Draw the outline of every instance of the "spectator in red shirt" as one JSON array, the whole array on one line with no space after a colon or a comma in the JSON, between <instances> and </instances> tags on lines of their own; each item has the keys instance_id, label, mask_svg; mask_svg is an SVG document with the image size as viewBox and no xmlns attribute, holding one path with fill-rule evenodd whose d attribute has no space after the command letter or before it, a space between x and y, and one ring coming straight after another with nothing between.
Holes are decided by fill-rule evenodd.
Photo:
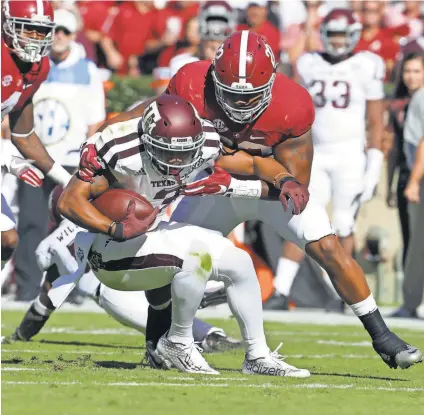
<instances>
[{"instance_id":1,"label":"spectator in red shirt","mask_svg":"<svg viewBox=\"0 0 424 415\"><path fill-rule=\"evenodd\" d=\"M106 67L106 59L101 47L100 43L103 38L109 31L114 20L119 12L119 8L116 4L116 1L78 1L78 7L83 23L83 31L81 32L89 42L93 52L89 52L86 43L77 38L77 41L83 43L87 51L87 56L91 59L96 62L97 66L102 67Z\"/></svg>"},{"instance_id":2,"label":"spectator in red shirt","mask_svg":"<svg viewBox=\"0 0 424 415\"><path fill-rule=\"evenodd\" d=\"M199 8L198 2L196 2L189 0L191 1L170 1L165 8L158 11L155 19L154 28L154 34L152 37L146 44L145 53L158 53L162 51L166 48L172 47L179 40L184 40L186 32L186 27L189 21L197 16Z\"/></svg>"},{"instance_id":3,"label":"spectator in red shirt","mask_svg":"<svg viewBox=\"0 0 424 415\"><path fill-rule=\"evenodd\" d=\"M112 69L116 70L121 74L126 74L128 71L128 62L132 56L137 56L142 54L145 50L147 41L153 37L155 23L157 16L157 11L154 7L152 1L144 1L134 0L121 3L119 7L119 12L112 24L109 33L102 39L101 44L106 56L108 66Z\"/></svg>"},{"instance_id":4,"label":"spectator in red shirt","mask_svg":"<svg viewBox=\"0 0 424 415\"><path fill-rule=\"evenodd\" d=\"M196 52L199 44L200 44L199 29L199 25L196 17L189 20L185 26L185 32L184 39L175 43L162 51L159 56L156 64L160 67L165 67L169 66L170 60L175 56L182 53L188 53L192 54Z\"/></svg>"},{"instance_id":5,"label":"spectator in red shirt","mask_svg":"<svg viewBox=\"0 0 424 415\"><path fill-rule=\"evenodd\" d=\"M268 0L255 0L249 2L246 12L246 16L247 24L238 25L237 30L250 30L259 34L262 35L270 46L274 54L277 61L279 60L280 52L280 33L278 29L268 21Z\"/></svg>"},{"instance_id":6,"label":"spectator in red shirt","mask_svg":"<svg viewBox=\"0 0 424 415\"><path fill-rule=\"evenodd\" d=\"M382 28L385 4L379 1L365 1L362 3L363 27L361 38L356 47L355 51L367 50L375 53L383 58L386 64L386 68L387 78L390 78L398 54L400 50L399 44L392 37L391 32L387 29Z\"/></svg>"},{"instance_id":7,"label":"spectator in red shirt","mask_svg":"<svg viewBox=\"0 0 424 415\"><path fill-rule=\"evenodd\" d=\"M420 36L423 32L424 25L423 21L423 17L421 13L421 1L415 1L409 0L387 6L385 12L385 19L384 21L385 27L390 28L395 36L400 37L407 37L411 39L414 39Z\"/></svg>"}]
</instances>

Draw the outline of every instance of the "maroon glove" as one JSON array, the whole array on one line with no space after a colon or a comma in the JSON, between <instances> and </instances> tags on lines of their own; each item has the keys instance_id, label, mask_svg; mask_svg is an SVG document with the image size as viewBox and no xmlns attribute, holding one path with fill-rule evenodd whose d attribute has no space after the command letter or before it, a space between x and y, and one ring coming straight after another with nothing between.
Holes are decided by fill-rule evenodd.
<instances>
[{"instance_id":1,"label":"maroon glove","mask_svg":"<svg viewBox=\"0 0 424 415\"><path fill-rule=\"evenodd\" d=\"M230 186L231 180L231 175L220 167L216 166L212 174L205 178L188 184L184 187L183 194L187 196L196 196L225 194L228 190Z\"/></svg>"},{"instance_id":2,"label":"maroon glove","mask_svg":"<svg viewBox=\"0 0 424 415\"><path fill-rule=\"evenodd\" d=\"M309 200L309 192L307 187L301 184L291 177L281 179L280 186L281 184L280 200L286 212L288 208L288 199L291 199L293 202L293 214L298 215L304 210Z\"/></svg>"},{"instance_id":3,"label":"maroon glove","mask_svg":"<svg viewBox=\"0 0 424 415\"><path fill-rule=\"evenodd\" d=\"M80 161L79 165L78 176L81 180L92 183L94 182L94 176L96 172L102 169L102 167L98 159L97 155L97 151L94 144L88 144L83 147L81 154Z\"/></svg>"},{"instance_id":4,"label":"maroon glove","mask_svg":"<svg viewBox=\"0 0 424 415\"><path fill-rule=\"evenodd\" d=\"M121 222L116 223L116 227L115 231L113 235L113 239L119 242L134 238L143 234L146 233L151 226L154 222L159 212L159 208L155 208L150 215L145 218L141 220L135 216L135 201L131 200L128 205L127 213L124 218Z\"/></svg>"}]
</instances>

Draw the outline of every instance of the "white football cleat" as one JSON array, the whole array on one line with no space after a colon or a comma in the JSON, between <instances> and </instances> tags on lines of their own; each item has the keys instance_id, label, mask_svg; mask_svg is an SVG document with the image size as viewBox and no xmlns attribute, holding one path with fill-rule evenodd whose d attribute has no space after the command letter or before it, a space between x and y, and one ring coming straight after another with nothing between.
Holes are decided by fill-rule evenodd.
<instances>
[{"instance_id":1,"label":"white football cleat","mask_svg":"<svg viewBox=\"0 0 424 415\"><path fill-rule=\"evenodd\" d=\"M219 372L211 368L201 354L198 347L193 343L189 346L179 343L171 342L167 337L167 333L160 338L157 347L156 352L159 357L163 359L168 367L175 367L182 372L215 375L219 375Z\"/></svg>"},{"instance_id":2,"label":"white football cleat","mask_svg":"<svg viewBox=\"0 0 424 415\"><path fill-rule=\"evenodd\" d=\"M280 343L276 350L268 355L268 356L250 360L246 357L241 371L245 374L254 375L280 376L302 378L306 378L311 376L310 372L306 369L299 369L283 361L283 356L277 353L283 343Z\"/></svg>"}]
</instances>

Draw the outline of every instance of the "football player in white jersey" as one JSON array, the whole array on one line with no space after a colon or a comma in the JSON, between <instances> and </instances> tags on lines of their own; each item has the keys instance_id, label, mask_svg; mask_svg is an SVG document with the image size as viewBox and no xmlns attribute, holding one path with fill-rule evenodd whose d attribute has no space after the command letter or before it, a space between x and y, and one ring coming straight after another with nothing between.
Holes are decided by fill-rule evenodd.
<instances>
[{"instance_id":1,"label":"football player in white jersey","mask_svg":"<svg viewBox=\"0 0 424 415\"><path fill-rule=\"evenodd\" d=\"M321 35L325 52L309 52L302 55L296 63L296 70L300 83L308 90L314 101L315 107L315 120L312 129L314 153L309 189L325 207L331 200L333 204L333 227L346 251L352 255L354 250L354 240L355 220L360 205L369 201L373 196L379 180L384 155L381 150L381 144L383 129L383 111L385 64L381 57L369 51L353 52L361 33L361 25L349 9L333 9L324 19L321 25ZM282 268L275 281L276 295L267 303L266 308L279 308L286 300L304 254L293 244L289 242L284 246L282 257L287 260L287 266ZM368 146L366 142L366 130L367 126L369 131Z\"/></svg>"},{"instance_id":2,"label":"football player in white jersey","mask_svg":"<svg viewBox=\"0 0 424 415\"><path fill-rule=\"evenodd\" d=\"M62 186L58 186L53 190L50 200L50 220L53 230L37 247L35 254L40 271L45 273L38 296L29 308L16 330L9 336L2 339L2 343L13 343L17 341L29 341L41 331L55 310L49 307L51 303L47 295L53 281L61 275L69 274L76 271L78 267L73 246L75 237L78 232L85 230L67 219L62 218L57 209L57 203L63 190ZM123 325L130 327L145 334L147 324L149 304L144 291L119 291L110 288L101 283L89 268L77 284L77 292L91 298L108 314ZM200 345L205 352L220 352L231 349L243 347L241 342L228 336L222 328L215 327L196 318L193 324L193 336L196 343ZM150 341L146 339L147 359L154 351Z\"/></svg>"},{"instance_id":3,"label":"football player in white jersey","mask_svg":"<svg viewBox=\"0 0 424 415\"><path fill-rule=\"evenodd\" d=\"M163 313L172 309L172 323L169 332L160 333L155 357L166 366L174 366L184 372L218 374L207 363L194 345L192 329L193 320L202 298L207 282L210 278L225 282L230 306L239 323L246 350L243 373L279 376L308 377L310 372L287 364L267 347L263 326L260 288L250 256L235 246L218 232L174 222L162 222L159 218L165 209L200 171L213 166L220 153L220 139L210 123L199 118L193 106L183 98L171 95L163 95L150 103L141 117L110 125L89 139L82 152L96 152L95 180L81 165L77 176L68 185L59 201L59 211L70 220L97 233L79 232L75 239L75 249L79 266L76 273L57 279L48 294L54 306L60 305L57 294L68 289L84 272L87 262L99 280L108 287L124 291L149 291L149 302ZM125 219L117 223L105 216L88 201L109 188L113 184L134 190L147 198L156 209L143 220L136 219L134 202L130 201ZM215 167L215 175L220 176L218 189L226 182L226 195L256 198L268 196L268 186L259 180L243 181L235 179L221 169ZM155 325L155 318L149 315L149 323Z\"/></svg>"}]
</instances>

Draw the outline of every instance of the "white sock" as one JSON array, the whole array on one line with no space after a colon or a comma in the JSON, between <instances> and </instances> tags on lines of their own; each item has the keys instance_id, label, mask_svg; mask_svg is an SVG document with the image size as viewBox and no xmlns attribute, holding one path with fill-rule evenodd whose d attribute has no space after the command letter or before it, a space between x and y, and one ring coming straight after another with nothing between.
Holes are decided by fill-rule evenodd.
<instances>
[{"instance_id":1,"label":"white sock","mask_svg":"<svg viewBox=\"0 0 424 415\"><path fill-rule=\"evenodd\" d=\"M259 284L251 258L247 253L240 249L234 248L225 252L221 257L218 263L219 280L224 282L227 289L227 293L228 303L232 312L236 318L239 325L242 337L245 343L246 354L250 360L269 355L269 349L266 342L263 323L261 293Z\"/></svg>"},{"instance_id":2,"label":"white sock","mask_svg":"<svg viewBox=\"0 0 424 415\"><path fill-rule=\"evenodd\" d=\"M350 305L351 308L355 315L358 317L371 313L378 309L378 307L374 298L372 294L370 294L366 299L358 303Z\"/></svg>"},{"instance_id":3,"label":"white sock","mask_svg":"<svg viewBox=\"0 0 424 415\"><path fill-rule=\"evenodd\" d=\"M194 343L192 326L194 318L199 306L205 290L207 280L202 278L194 272L190 270L186 271L183 270L176 274L171 284L172 302L172 321L168 336L169 340L173 342L189 345Z\"/></svg>"},{"instance_id":4,"label":"white sock","mask_svg":"<svg viewBox=\"0 0 424 415\"><path fill-rule=\"evenodd\" d=\"M335 299L340 299L340 297L335 289L327 272L322 268L322 274L324 283L327 285L330 290L332 294Z\"/></svg>"},{"instance_id":5,"label":"white sock","mask_svg":"<svg viewBox=\"0 0 424 415\"><path fill-rule=\"evenodd\" d=\"M274 280L274 287L279 293L285 295L287 298L290 294L291 288L293 284L295 278L300 267L300 264L296 262L286 258L280 257L277 268L276 273Z\"/></svg>"}]
</instances>

